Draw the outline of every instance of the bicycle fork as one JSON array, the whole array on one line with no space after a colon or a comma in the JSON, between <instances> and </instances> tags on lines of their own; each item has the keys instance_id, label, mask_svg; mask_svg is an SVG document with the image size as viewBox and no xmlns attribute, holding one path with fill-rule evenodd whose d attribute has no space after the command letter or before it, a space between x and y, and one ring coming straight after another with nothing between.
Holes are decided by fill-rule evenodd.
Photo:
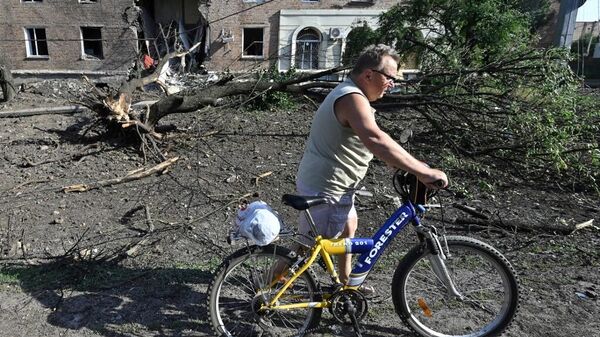
<instances>
[{"instance_id":1,"label":"bicycle fork","mask_svg":"<svg viewBox=\"0 0 600 337\"><path fill-rule=\"evenodd\" d=\"M457 290L454 283L451 278L445 263L447 257L440 243L437 235L431 229L423 227L418 230L426 236L430 253L428 256L428 260L430 261L432 270L438 279L446 288L449 297L454 297L464 301L464 296Z\"/></svg>"}]
</instances>

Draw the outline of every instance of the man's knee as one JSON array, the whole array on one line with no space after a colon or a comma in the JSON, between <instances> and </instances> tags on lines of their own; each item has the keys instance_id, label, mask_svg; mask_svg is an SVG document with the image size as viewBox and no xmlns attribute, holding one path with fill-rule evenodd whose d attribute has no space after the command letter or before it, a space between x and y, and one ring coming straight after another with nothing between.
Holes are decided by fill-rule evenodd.
<instances>
[{"instance_id":1,"label":"man's knee","mask_svg":"<svg viewBox=\"0 0 600 337\"><path fill-rule=\"evenodd\" d=\"M343 237L354 237L355 233L357 229L357 219L355 218L349 218L345 225L344 230L342 234Z\"/></svg>"}]
</instances>

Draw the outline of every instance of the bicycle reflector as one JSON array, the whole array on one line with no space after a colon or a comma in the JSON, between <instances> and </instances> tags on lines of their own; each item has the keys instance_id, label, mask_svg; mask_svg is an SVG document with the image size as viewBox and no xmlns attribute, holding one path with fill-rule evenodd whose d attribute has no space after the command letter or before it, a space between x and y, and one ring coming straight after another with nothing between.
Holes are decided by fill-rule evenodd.
<instances>
[{"instance_id":1,"label":"bicycle reflector","mask_svg":"<svg viewBox=\"0 0 600 337\"><path fill-rule=\"evenodd\" d=\"M432 315L432 313L430 309L423 298L419 298L417 302L418 302L419 307L423 310L423 314L427 317L431 317Z\"/></svg>"}]
</instances>

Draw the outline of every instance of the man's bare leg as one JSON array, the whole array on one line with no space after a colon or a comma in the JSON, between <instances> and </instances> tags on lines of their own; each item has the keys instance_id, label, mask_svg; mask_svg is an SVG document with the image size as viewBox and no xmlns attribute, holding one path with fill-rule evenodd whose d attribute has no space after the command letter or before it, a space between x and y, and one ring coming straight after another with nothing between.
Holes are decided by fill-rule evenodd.
<instances>
[{"instance_id":1,"label":"man's bare leg","mask_svg":"<svg viewBox=\"0 0 600 337\"><path fill-rule=\"evenodd\" d=\"M339 264L338 268L340 280L345 285L348 281L352 266L352 254L345 254L340 256L338 260ZM357 227L357 217L352 218L348 218L344 230L339 238L354 238Z\"/></svg>"}]
</instances>

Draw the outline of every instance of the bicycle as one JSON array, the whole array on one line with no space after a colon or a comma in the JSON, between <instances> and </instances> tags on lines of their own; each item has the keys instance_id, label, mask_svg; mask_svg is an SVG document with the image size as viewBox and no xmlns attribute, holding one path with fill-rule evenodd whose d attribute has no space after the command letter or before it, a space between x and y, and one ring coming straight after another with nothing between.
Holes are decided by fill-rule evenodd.
<instances>
[{"instance_id":1,"label":"bicycle","mask_svg":"<svg viewBox=\"0 0 600 337\"><path fill-rule=\"evenodd\" d=\"M419 241L399 262L392 280L392 299L395 310L405 325L418 335L428 337L488 337L500 335L508 328L518 309L520 292L514 269L506 258L492 246L470 237L439 235L435 227L422 224L421 219L426 210L422 204L412 201L423 201L424 196L432 195L414 176L397 172L393 178L395 190L402 196L402 204L371 238L329 239L316 236L315 243L306 254L301 254L279 245L256 246L248 245L227 257L217 270L208 290L208 304L211 322L215 333L224 336L302 336L317 329L323 309L328 309L336 321L353 326L356 334L361 337L360 322L368 312L368 300L358 289L395 236L411 222ZM330 256L345 253L359 254L347 284L341 284ZM323 197L307 197L287 194L283 196L283 203L299 210L304 210L315 234L316 230L309 211L310 207L327 202ZM331 279L331 285L325 286L318 282L312 266L316 263L324 267ZM296 233L283 233L282 236L295 237Z\"/></svg>"}]
</instances>

